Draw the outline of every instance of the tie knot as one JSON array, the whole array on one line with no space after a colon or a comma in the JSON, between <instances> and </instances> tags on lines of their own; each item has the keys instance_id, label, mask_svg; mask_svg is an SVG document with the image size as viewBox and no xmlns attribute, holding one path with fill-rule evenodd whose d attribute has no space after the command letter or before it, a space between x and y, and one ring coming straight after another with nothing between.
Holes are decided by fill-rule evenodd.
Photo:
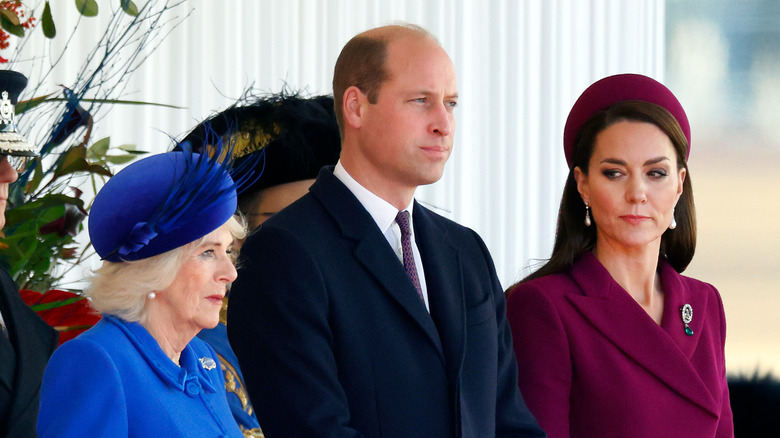
<instances>
[{"instance_id":1,"label":"tie knot","mask_svg":"<svg viewBox=\"0 0 780 438\"><path fill-rule=\"evenodd\" d=\"M408 211L404 210L403 211L399 211L397 215L395 220L398 224L402 235L406 235L410 233L410 215Z\"/></svg>"}]
</instances>

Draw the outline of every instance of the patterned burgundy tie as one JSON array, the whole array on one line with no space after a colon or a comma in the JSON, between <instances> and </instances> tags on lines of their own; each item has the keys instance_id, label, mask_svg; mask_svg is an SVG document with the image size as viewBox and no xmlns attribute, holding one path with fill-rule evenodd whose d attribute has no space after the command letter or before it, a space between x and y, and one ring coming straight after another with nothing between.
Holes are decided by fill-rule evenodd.
<instances>
[{"instance_id":1,"label":"patterned burgundy tie","mask_svg":"<svg viewBox=\"0 0 780 438\"><path fill-rule=\"evenodd\" d=\"M410 215L408 211L405 210L398 213L395 220L398 224L401 232L401 243L403 255L403 264L405 269L420 297L424 303L424 299L418 276L411 244Z\"/></svg>"}]
</instances>

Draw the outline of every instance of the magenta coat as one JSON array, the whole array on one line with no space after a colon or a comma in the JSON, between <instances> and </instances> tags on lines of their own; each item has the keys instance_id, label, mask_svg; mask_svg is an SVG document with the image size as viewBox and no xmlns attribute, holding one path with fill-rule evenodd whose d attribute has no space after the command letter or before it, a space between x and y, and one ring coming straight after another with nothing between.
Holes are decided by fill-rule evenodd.
<instances>
[{"instance_id":1,"label":"magenta coat","mask_svg":"<svg viewBox=\"0 0 780 438\"><path fill-rule=\"evenodd\" d=\"M658 268L665 296L662 321L659 326L625 290L614 281L608 272L590 252L578 259L569 272L542 277L521 285L509 292L507 307L519 369L519 385L526 403L550 438L575 437L630 437L634 438L685 437L733 437L733 424L725 372L724 348L726 329L722 300L713 286L678 274L665 260L661 260ZM691 304L693 336L686 335L680 310L685 304Z\"/></svg>"}]
</instances>

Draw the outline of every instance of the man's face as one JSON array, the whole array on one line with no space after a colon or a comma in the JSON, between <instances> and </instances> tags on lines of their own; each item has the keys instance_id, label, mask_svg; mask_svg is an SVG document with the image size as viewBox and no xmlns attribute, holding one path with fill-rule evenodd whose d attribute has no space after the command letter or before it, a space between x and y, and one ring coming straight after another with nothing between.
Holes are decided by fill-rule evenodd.
<instances>
[{"instance_id":1,"label":"man's face","mask_svg":"<svg viewBox=\"0 0 780 438\"><path fill-rule=\"evenodd\" d=\"M382 84L376 104L368 104L365 108L365 116L360 129L360 146L363 165L375 175L372 190L414 189L418 186L432 183L440 179L446 162L452 149L455 126L454 109L457 103L457 90L454 66L445 51L432 39L417 37L401 37L389 43L386 64L389 78Z\"/></svg>"},{"instance_id":2,"label":"man's face","mask_svg":"<svg viewBox=\"0 0 780 438\"><path fill-rule=\"evenodd\" d=\"M5 212L9 190L9 184L15 182L18 176L17 172L9 162L7 156L0 155L0 230L5 226Z\"/></svg>"}]
</instances>

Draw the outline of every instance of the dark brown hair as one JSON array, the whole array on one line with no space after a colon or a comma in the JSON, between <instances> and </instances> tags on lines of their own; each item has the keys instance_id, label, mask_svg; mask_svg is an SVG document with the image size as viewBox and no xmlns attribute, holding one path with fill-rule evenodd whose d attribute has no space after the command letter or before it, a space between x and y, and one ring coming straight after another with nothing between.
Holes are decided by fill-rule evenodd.
<instances>
[{"instance_id":1,"label":"dark brown hair","mask_svg":"<svg viewBox=\"0 0 780 438\"><path fill-rule=\"evenodd\" d=\"M696 230L695 211L690 172L686 160L688 145L687 140L676 120L666 109L658 105L642 101L623 101L614 104L608 108L595 114L584 124L575 141L573 161L564 190L559 210L555 242L551 258L538 270L521 280L518 284L537 278L567 270L581 254L594 248L596 241L596 226L588 227L584 226L585 208L584 203L578 191L573 169L578 166L584 174L588 174L588 167L595 145L597 135L610 126L620 121L627 120L651 123L663 131L671 139L677 158L677 168L686 170L682 194L676 206L674 215L678 226L673 230L667 230L662 236L660 252L678 272L684 271L694 255L696 242Z\"/></svg>"},{"instance_id":2,"label":"dark brown hair","mask_svg":"<svg viewBox=\"0 0 780 438\"><path fill-rule=\"evenodd\" d=\"M344 137L344 125L342 104L344 93L349 86L356 86L366 95L370 103L376 103L381 85L389 76L385 66L388 41L387 37L368 37L361 34L351 39L343 48L336 62L333 79L334 107L341 137Z\"/></svg>"}]
</instances>

